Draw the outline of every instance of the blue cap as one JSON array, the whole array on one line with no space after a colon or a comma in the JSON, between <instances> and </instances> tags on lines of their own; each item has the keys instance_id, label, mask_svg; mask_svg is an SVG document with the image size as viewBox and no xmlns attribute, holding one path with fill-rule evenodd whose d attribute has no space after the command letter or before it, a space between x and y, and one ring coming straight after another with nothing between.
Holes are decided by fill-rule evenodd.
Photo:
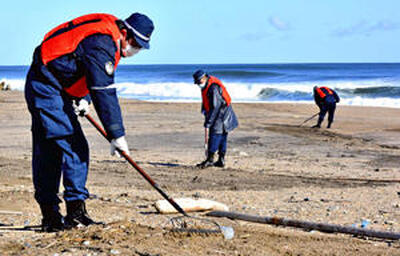
<instances>
[{"instance_id":1,"label":"blue cap","mask_svg":"<svg viewBox=\"0 0 400 256\"><path fill-rule=\"evenodd\" d=\"M199 84L201 79L205 74L206 76L206 72L202 70L197 70L193 75L194 82L195 84Z\"/></svg>"},{"instance_id":2,"label":"blue cap","mask_svg":"<svg viewBox=\"0 0 400 256\"><path fill-rule=\"evenodd\" d=\"M130 29L139 45L146 49L149 49L150 47L149 43L151 35L154 29L154 25L151 19L149 18L145 15L138 13L134 13L124 21L127 26L129 30Z\"/></svg>"}]
</instances>

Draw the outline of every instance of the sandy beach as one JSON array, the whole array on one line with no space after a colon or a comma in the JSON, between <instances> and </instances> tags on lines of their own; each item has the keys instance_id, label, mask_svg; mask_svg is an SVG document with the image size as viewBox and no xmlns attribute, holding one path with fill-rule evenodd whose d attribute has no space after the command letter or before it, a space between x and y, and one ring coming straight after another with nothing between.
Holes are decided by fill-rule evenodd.
<instances>
[{"instance_id":1,"label":"sandy beach","mask_svg":"<svg viewBox=\"0 0 400 256\"><path fill-rule=\"evenodd\" d=\"M172 197L197 197L215 200L228 205L232 211L263 216L277 216L293 219L361 227L362 220L367 221L370 229L400 232L400 109L375 107L338 106L332 129L326 129L326 120L321 129L310 129L315 119L299 127L304 120L318 112L316 105L292 103L233 103L240 125L229 137L226 168L195 169L195 165L204 159L202 117L199 103L155 103L120 99L131 157ZM400 242L360 238L342 234L332 234L222 219L213 219L236 229L234 239L226 240L220 235L178 235L168 231L168 220L175 215L157 215L153 203L162 197L132 168L122 160L109 156L109 145L85 119L80 119L91 149L91 163L87 187L93 196L87 202L90 216L107 223L106 227L97 226L51 234L28 231L0 231L0 255L7 255L127 255L400 255ZM30 118L22 92L9 91L0 93L0 225L40 225L40 210L34 199L31 175L31 145ZM96 117L92 107L92 116Z\"/></svg>"}]
</instances>

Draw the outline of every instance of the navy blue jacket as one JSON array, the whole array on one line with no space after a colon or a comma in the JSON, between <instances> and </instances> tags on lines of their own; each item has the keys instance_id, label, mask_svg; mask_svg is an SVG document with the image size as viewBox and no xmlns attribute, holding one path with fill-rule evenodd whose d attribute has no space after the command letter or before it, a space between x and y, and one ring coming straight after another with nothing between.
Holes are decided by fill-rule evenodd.
<instances>
[{"instance_id":1,"label":"navy blue jacket","mask_svg":"<svg viewBox=\"0 0 400 256\"><path fill-rule=\"evenodd\" d=\"M323 105L328 104L334 104L339 102L340 100L340 99L337 93L332 89L329 90L331 90L333 94L329 94L327 90L324 88L320 88L325 94L326 96L323 98L322 99L316 91L314 91L314 98L315 102L318 106L320 109Z\"/></svg>"},{"instance_id":2,"label":"navy blue jacket","mask_svg":"<svg viewBox=\"0 0 400 256\"><path fill-rule=\"evenodd\" d=\"M222 96L222 91L221 87L216 84L212 84L208 90L207 95L209 100L210 108L209 112L207 113L203 110L205 114L205 118L204 127L209 129L210 133L219 134L227 133L235 129L238 125L238 121L231 104L228 107Z\"/></svg>"},{"instance_id":3,"label":"navy blue jacket","mask_svg":"<svg viewBox=\"0 0 400 256\"><path fill-rule=\"evenodd\" d=\"M75 51L71 54L64 55L50 62L45 67L40 60L40 46L35 50L34 59L28 79L38 81L45 86L51 86L60 91L63 99L71 99L62 92L62 87L68 87L84 75L86 78L87 85L90 93L90 97L93 103L97 113L104 127L110 138L117 138L125 134L120 108L114 84L114 71L111 74L106 71L106 65L115 65L115 55L117 47L109 35L95 34L82 40ZM49 125L54 129L60 129L59 134L65 133L66 136L69 131L64 128L69 126L67 118L57 117L55 121ZM59 104L65 104L54 99L53 109ZM43 110L51 115L52 109ZM35 101L41 101L40 97L36 97ZM55 119L50 116L49 120Z\"/></svg>"}]
</instances>

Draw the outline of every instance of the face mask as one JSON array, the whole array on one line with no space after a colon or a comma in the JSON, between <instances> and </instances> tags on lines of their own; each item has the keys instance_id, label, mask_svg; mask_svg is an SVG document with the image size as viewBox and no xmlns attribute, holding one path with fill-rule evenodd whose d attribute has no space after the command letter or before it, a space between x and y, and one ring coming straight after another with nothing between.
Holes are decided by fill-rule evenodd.
<instances>
[{"instance_id":1,"label":"face mask","mask_svg":"<svg viewBox=\"0 0 400 256\"><path fill-rule=\"evenodd\" d=\"M124 57L131 57L138 53L141 49L141 48L134 47L129 44L128 43L126 48L122 50L124 55Z\"/></svg>"},{"instance_id":2,"label":"face mask","mask_svg":"<svg viewBox=\"0 0 400 256\"><path fill-rule=\"evenodd\" d=\"M200 83L202 84L197 84L197 86L201 89L205 88L206 84L207 83Z\"/></svg>"}]
</instances>

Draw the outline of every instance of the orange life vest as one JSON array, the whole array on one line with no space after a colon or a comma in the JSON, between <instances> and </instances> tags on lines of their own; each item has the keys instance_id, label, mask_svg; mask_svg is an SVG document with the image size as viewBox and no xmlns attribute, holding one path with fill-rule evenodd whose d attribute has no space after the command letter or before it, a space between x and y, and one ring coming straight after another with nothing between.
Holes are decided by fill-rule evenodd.
<instances>
[{"instance_id":1,"label":"orange life vest","mask_svg":"<svg viewBox=\"0 0 400 256\"><path fill-rule=\"evenodd\" d=\"M209 77L206 88L202 91L202 99L204 110L208 113L210 109L210 106L209 101L207 95L207 93L212 84L217 84L222 90L222 96L228 107L231 103L231 98L227 91L225 87L220 80L213 76L209 76Z\"/></svg>"},{"instance_id":2,"label":"orange life vest","mask_svg":"<svg viewBox=\"0 0 400 256\"><path fill-rule=\"evenodd\" d=\"M327 96L322 89L325 89L328 93L329 95L333 95L333 92L327 87L318 87L316 90L321 99L323 99Z\"/></svg>"},{"instance_id":3,"label":"orange life vest","mask_svg":"<svg viewBox=\"0 0 400 256\"><path fill-rule=\"evenodd\" d=\"M117 50L115 54L115 62L114 69L116 68L120 58L119 40L121 36L121 32L115 22L118 20L114 15L96 13L79 17L56 27L46 34L41 45L41 56L43 64L46 65L51 61L61 56L74 52L81 41L90 35L99 34L103 34L110 35L117 46ZM69 87L63 89L70 95L77 97L83 97L89 93L86 82L85 75Z\"/></svg>"}]
</instances>

